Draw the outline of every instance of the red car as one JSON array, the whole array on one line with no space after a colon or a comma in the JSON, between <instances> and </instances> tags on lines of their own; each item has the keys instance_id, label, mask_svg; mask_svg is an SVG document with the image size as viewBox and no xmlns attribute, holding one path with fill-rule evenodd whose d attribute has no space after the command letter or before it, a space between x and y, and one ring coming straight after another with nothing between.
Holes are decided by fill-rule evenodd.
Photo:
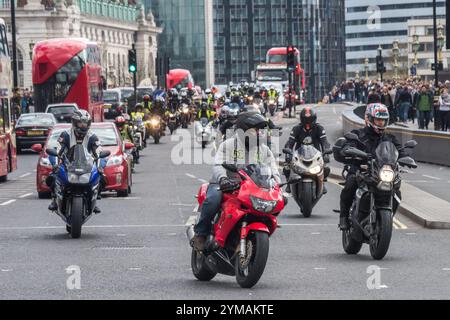
<instances>
[{"instance_id":1,"label":"red car","mask_svg":"<svg viewBox=\"0 0 450 320\"><path fill-rule=\"evenodd\" d=\"M106 164L104 170L107 183L105 191L116 191L118 197L126 197L131 193L132 179L132 173L131 166L133 158L124 151L132 149L134 145L130 143L124 143L114 123L93 123L91 129L98 137L104 150L110 150L111 156L105 160ZM36 185L39 198L50 198L50 190L45 182L47 178L52 171L52 165L56 160L49 157L45 151L48 148L52 148L56 147L57 139L64 130L70 130L71 124L57 124L50 133L47 141L44 147L39 144L33 145L32 149L36 152L40 154L37 166Z\"/></svg>"}]
</instances>

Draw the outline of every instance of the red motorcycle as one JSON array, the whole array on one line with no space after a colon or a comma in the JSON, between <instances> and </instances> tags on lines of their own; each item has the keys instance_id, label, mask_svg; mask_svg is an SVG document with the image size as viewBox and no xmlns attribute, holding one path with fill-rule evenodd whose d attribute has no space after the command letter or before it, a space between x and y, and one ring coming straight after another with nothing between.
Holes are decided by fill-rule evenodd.
<instances>
[{"instance_id":1,"label":"red motorcycle","mask_svg":"<svg viewBox=\"0 0 450 320\"><path fill-rule=\"evenodd\" d=\"M272 172L269 167L258 165L251 165L240 171L235 165L223 164L224 168L231 172L239 174L242 180L239 189L224 194L221 209L217 214L213 222L212 234L207 239L205 251L201 252L192 249L191 265L194 276L201 281L211 281L218 273L236 277L238 284L244 288L251 288L258 282L264 271L269 253L269 238L278 227L277 218L287 203L280 188L284 185L278 185L273 178ZM197 196L200 209L205 199L209 184L203 184ZM187 231L189 242L194 236L194 226L190 226Z\"/></svg>"}]
</instances>

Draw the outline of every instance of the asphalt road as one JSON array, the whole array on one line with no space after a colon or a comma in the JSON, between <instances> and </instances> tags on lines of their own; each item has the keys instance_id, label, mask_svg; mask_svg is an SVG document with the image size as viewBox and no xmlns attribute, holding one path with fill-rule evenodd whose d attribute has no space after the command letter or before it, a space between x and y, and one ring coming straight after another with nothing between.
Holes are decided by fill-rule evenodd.
<instances>
[{"instance_id":1,"label":"asphalt road","mask_svg":"<svg viewBox=\"0 0 450 320\"><path fill-rule=\"evenodd\" d=\"M343 253L337 215L331 211L338 207L340 187L330 182L327 194L318 205L310 219L302 218L293 200L278 219L282 226L271 239L270 255L265 272L258 285L250 290L240 288L232 277L218 276L208 284L195 281L190 268L190 248L185 235L186 223L194 215L195 195L200 185L210 177L211 168L207 165L173 164L171 157L176 142L172 142L170 137L164 137L161 145L151 145L143 152L142 161L134 177L133 193L129 199L105 198L99 203L103 213L92 218L83 229L82 239L76 240L70 239L60 218L47 211L48 200L38 200L35 190L35 169L37 157L32 154L20 155L19 160L20 169L11 176L11 181L0 185L0 299L248 299L253 300L270 299L446 299L450 294L450 257L447 250L450 244L448 231L425 230L400 215L396 223L390 250L383 261L372 261L366 246L358 256L349 256ZM339 134L339 125L335 117L343 107L337 106L335 115L332 109L319 108L319 113L331 123L326 125L330 135ZM69 275L65 269L77 265L81 272L81 289L69 290L67 284ZM381 267L379 289L369 289L367 284L372 266Z\"/></svg>"}]
</instances>

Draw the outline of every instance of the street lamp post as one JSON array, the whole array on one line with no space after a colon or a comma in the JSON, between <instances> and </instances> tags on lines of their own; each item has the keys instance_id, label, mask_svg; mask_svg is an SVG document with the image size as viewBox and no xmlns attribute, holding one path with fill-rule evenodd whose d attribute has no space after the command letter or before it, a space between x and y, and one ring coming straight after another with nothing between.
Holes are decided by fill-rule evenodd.
<instances>
[{"instance_id":1,"label":"street lamp post","mask_svg":"<svg viewBox=\"0 0 450 320\"><path fill-rule=\"evenodd\" d=\"M358 81L360 80L360 74L358 69L355 73L355 80Z\"/></svg>"},{"instance_id":2,"label":"street lamp post","mask_svg":"<svg viewBox=\"0 0 450 320\"><path fill-rule=\"evenodd\" d=\"M393 43L393 49L392 49L394 60L394 65L393 63L394 71L394 80L396 80L399 78L398 73L398 66L399 68L398 60L400 52L399 45L399 40L395 40Z\"/></svg>"},{"instance_id":3,"label":"street lamp post","mask_svg":"<svg viewBox=\"0 0 450 320\"><path fill-rule=\"evenodd\" d=\"M419 63L418 58L418 52L420 48L419 35L415 34L414 33L413 38L412 48L414 55L413 65L415 72L414 76L417 77L418 77L417 71Z\"/></svg>"},{"instance_id":4,"label":"street lamp post","mask_svg":"<svg viewBox=\"0 0 450 320\"><path fill-rule=\"evenodd\" d=\"M29 47L30 52L29 50L30 60L34 59L33 58L33 51L35 44L33 40L30 40Z\"/></svg>"},{"instance_id":5,"label":"street lamp post","mask_svg":"<svg viewBox=\"0 0 450 320\"><path fill-rule=\"evenodd\" d=\"M438 67L439 71L443 70L443 65L442 67L443 61L443 49L445 44L444 27L443 25L439 25L437 29L438 29L437 45L438 49Z\"/></svg>"},{"instance_id":6,"label":"street lamp post","mask_svg":"<svg viewBox=\"0 0 450 320\"><path fill-rule=\"evenodd\" d=\"M366 81L369 80L369 57L368 59L366 56L364 65L365 71L365 79Z\"/></svg>"}]
</instances>

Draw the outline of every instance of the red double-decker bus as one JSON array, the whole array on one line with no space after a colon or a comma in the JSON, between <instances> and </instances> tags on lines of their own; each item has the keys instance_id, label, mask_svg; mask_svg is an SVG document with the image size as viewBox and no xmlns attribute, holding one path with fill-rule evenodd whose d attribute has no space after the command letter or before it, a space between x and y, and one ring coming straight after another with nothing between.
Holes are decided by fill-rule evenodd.
<instances>
[{"instance_id":1,"label":"red double-decker bus","mask_svg":"<svg viewBox=\"0 0 450 320\"><path fill-rule=\"evenodd\" d=\"M172 89L173 88L187 88L192 89L195 85L194 80L189 70L181 69L173 69L175 70L170 70L167 76L167 81L166 85L168 90Z\"/></svg>"},{"instance_id":2,"label":"red double-decker bus","mask_svg":"<svg viewBox=\"0 0 450 320\"><path fill-rule=\"evenodd\" d=\"M276 64L283 65L287 63L287 47L277 47L275 48L271 48L268 52L266 56L266 64ZM301 66L300 51L295 47L295 53L297 64L295 73L296 77L295 82L295 91L301 91L298 89L304 90L306 85L305 80L305 73L304 68L303 70Z\"/></svg>"},{"instance_id":3,"label":"red double-decker bus","mask_svg":"<svg viewBox=\"0 0 450 320\"><path fill-rule=\"evenodd\" d=\"M97 44L86 39L53 39L40 42L35 45L33 52L32 72L33 78L35 107L37 112L44 112L46 108L49 104L67 103L76 103L78 107L87 111L91 114L95 122L103 122L103 81L101 75L101 55L100 50Z\"/></svg>"},{"instance_id":4,"label":"red double-decker bus","mask_svg":"<svg viewBox=\"0 0 450 320\"><path fill-rule=\"evenodd\" d=\"M6 181L8 174L17 168L16 147L16 143L15 136L13 132L13 127L11 107L12 89L12 76L11 61L6 33L6 26L4 20L0 18L0 182Z\"/></svg>"}]
</instances>

